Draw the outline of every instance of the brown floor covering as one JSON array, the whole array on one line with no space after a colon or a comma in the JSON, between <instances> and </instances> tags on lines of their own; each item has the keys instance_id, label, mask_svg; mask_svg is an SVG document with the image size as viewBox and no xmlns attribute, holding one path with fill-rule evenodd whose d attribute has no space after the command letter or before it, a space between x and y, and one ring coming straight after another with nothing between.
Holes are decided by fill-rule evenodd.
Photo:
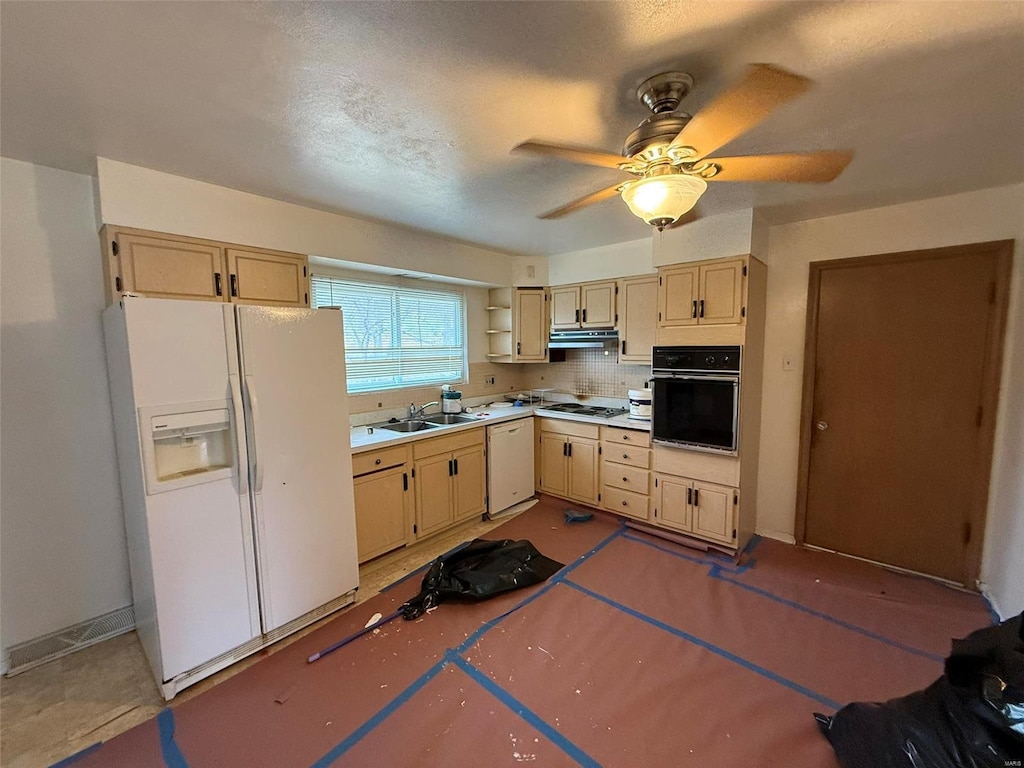
<instances>
[{"instance_id":1,"label":"brown floor covering","mask_svg":"<svg viewBox=\"0 0 1024 768\"><path fill-rule=\"evenodd\" d=\"M532 762L539 765L670 766L694 765L836 766L831 750L810 716L853 699L883 700L924 686L940 674L949 639L989 623L982 598L843 558L764 540L739 565L626 529L605 516L567 526L561 517L565 502L546 500L486 536L530 540L545 554L569 565L546 584L474 604L445 604L415 622L395 621L310 665L306 657L361 628L374 611L386 615L418 591L419 577L404 580L220 684L162 711L158 718L69 759L64 765L193 768L204 766L492 766Z\"/></svg>"}]
</instances>

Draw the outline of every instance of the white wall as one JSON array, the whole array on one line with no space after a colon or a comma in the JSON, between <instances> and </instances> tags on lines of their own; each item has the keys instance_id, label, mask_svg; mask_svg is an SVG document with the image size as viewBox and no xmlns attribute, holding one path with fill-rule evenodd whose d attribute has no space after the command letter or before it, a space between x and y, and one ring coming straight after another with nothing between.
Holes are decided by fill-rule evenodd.
<instances>
[{"instance_id":1,"label":"white wall","mask_svg":"<svg viewBox=\"0 0 1024 768\"><path fill-rule=\"evenodd\" d=\"M769 232L767 317L758 510L758 528L762 533L789 539L794 534L802 374L809 264L813 261L1004 239L1017 239L1000 408L997 423L982 577L998 609L1004 616L1024 609L1024 385L1024 283L1024 255L1020 253L1024 239L1024 184L927 200L771 227ZM781 370L782 355L794 357L793 371Z\"/></svg>"},{"instance_id":2,"label":"white wall","mask_svg":"<svg viewBox=\"0 0 1024 768\"><path fill-rule=\"evenodd\" d=\"M0 585L0 644L5 648L131 604L131 594L100 318L104 297L92 178L2 158L0 164L0 348L0 471L4 480L0 492Z\"/></svg>"},{"instance_id":3,"label":"white wall","mask_svg":"<svg viewBox=\"0 0 1024 768\"><path fill-rule=\"evenodd\" d=\"M671 264L708 259L749 254L751 250L751 243L753 227L753 210L747 209L696 220L682 226L660 232L654 230L652 264L656 267Z\"/></svg>"},{"instance_id":4,"label":"white wall","mask_svg":"<svg viewBox=\"0 0 1024 768\"><path fill-rule=\"evenodd\" d=\"M652 263L652 240L650 234L642 239L566 253L548 258L548 273L551 285L560 285L577 282L615 278L657 272Z\"/></svg>"},{"instance_id":5,"label":"white wall","mask_svg":"<svg viewBox=\"0 0 1024 768\"><path fill-rule=\"evenodd\" d=\"M356 262L498 285L512 285L514 256L477 247L406 228L326 212L97 157L102 222Z\"/></svg>"}]
</instances>

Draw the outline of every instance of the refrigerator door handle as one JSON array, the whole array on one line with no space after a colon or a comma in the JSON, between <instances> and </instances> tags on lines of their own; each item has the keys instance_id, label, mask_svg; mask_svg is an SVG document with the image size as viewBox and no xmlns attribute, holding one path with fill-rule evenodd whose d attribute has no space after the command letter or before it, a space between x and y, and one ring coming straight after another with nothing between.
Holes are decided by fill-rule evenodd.
<instances>
[{"instance_id":1,"label":"refrigerator door handle","mask_svg":"<svg viewBox=\"0 0 1024 768\"><path fill-rule=\"evenodd\" d=\"M258 397L255 388L253 375L246 375L245 378L251 412L252 426L252 448L254 472L253 487L253 493L261 493L263 485L264 466L259 457L259 433L260 413Z\"/></svg>"},{"instance_id":2,"label":"refrigerator door handle","mask_svg":"<svg viewBox=\"0 0 1024 768\"><path fill-rule=\"evenodd\" d=\"M244 412L240 382L237 374L229 374L228 378L230 387L234 413L235 427L235 433L238 461L238 495L245 495L248 491L248 460L245 442L245 425Z\"/></svg>"}]
</instances>

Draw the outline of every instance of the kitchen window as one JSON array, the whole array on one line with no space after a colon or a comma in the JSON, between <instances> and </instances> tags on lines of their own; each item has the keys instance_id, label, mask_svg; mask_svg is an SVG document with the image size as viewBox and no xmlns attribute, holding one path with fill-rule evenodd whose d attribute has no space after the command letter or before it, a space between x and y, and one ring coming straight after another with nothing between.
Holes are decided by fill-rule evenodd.
<instances>
[{"instance_id":1,"label":"kitchen window","mask_svg":"<svg viewBox=\"0 0 1024 768\"><path fill-rule=\"evenodd\" d=\"M415 289L383 284L367 283L314 274L312 278L312 304L313 308L340 307L344 315L344 334L346 347L347 387L349 393L363 393L371 391L464 382L466 365L465 300L461 292Z\"/></svg>"}]
</instances>

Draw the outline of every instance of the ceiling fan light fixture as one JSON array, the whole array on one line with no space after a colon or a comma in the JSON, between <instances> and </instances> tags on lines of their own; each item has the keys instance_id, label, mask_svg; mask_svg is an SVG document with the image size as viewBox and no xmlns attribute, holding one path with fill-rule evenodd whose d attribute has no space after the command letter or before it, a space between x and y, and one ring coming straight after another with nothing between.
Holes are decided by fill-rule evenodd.
<instances>
[{"instance_id":1,"label":"ceiling fan light fixture","mask_svg":"<svg viewBox=\"0 0 1024 768\"><path fill-rule=\"evenodd\" d=\"M621 196L633 214L660 230L676 221L692 209L708 186L702 178L683 174L671 174L645 178L628 184L621 190Z\"/></svg>"}]
</instances>

